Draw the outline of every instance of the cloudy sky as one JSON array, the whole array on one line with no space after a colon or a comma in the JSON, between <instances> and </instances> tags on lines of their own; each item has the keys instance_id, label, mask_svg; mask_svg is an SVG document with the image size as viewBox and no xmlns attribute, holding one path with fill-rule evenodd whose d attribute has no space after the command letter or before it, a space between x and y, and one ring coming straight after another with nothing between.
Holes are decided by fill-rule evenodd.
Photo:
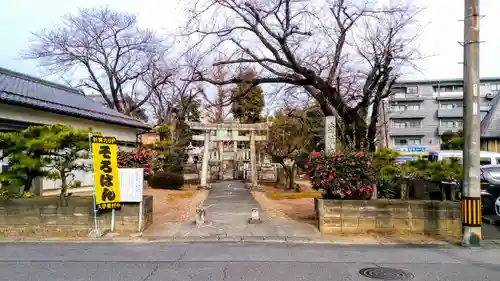
<instances>
[{"instance_id":1,"label":"cloudy sky","mask_svg":"<svg viewBox=\"0 0 500 281\"><path fill-rule=\"evenodd\" d=\"M183 0L164 0L160 1L146 0L0 0L0 36L2 43L0 55L0 66L28 74L38 76L42 73L36 68L37 62L18 59L19 51L25 49L29 43L31 33L42 28L49 28L56 24L61 16L69 12L73 12L82 7L90 7L100 5L107 5L113 9L136 13L141 26L161 30L173 31L177 26L183 22ZM432 56L419 64L424 73L416 72L408 75L405 79L425 79L458 78L462 76L462 48L458 42L463 40L463 12L464 0L416 0L416 2L427 8L422 15L420 21L426 26L425 31L421 38L421 52ZM495 16L494 12L500 11L500 0L481 0L481 14L485 15L480 24L480 35L482 40L480 69L482 77L500 77L500 41L498 29L500 25L500 18Z\"/></svg>"}]
</instances>

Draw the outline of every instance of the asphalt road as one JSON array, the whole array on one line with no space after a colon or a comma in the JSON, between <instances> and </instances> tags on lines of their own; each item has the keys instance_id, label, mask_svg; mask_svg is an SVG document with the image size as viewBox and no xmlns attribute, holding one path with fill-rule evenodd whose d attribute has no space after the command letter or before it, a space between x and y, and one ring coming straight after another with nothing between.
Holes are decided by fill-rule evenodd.
<instances>
[{"instance_id":1,"label":"asphalt road","mask_svg":"<svg viewBox=\"0 0 500 281\"><path fill-rule=\"evenodd\" d=\"M0 244L0 280L17 281L81 281L85 280L100 281L118 280L123 281L183 281L192 280L209 281L213 280L222 281L242 280L249 281L289 281L302 280L306 281L383 280L406 280L404 279L372 279L360 276L359 271L364 268L378 268L382 267L405 270L414 275L413 280L429 281L438 280L466 281L475 280L500 280L500 249L479 249L406 247L384 246L298 245L274 244L234 244L212 243L177 244L57 244L53 243L39 244L6 244Z\"/></svg>"}]
</instances>

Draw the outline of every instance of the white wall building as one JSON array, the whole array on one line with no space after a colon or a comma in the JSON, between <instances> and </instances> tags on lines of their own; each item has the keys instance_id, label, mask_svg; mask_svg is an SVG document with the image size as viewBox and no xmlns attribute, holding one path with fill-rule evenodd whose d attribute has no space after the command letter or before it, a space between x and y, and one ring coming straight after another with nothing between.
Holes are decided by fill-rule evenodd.
<instances>
[{"instance_id":1,"label":"white wall building","mask_svg":"<svg viewBox=\"0 0 500 281\"><path fill-rule=\"evenodd\" d=\"M103 105L84 95L82 91L5 69L0 68L0 132L19 131L34 125L49 125L60 123L82 129L92 128L92 130L106 136L116 137L120 149L125 149L136 146L141 132L148 131L151 127L147 124L120 113ZM0 172L7 163L3 161L0 165Z\"/></svg>"}]
</instances>

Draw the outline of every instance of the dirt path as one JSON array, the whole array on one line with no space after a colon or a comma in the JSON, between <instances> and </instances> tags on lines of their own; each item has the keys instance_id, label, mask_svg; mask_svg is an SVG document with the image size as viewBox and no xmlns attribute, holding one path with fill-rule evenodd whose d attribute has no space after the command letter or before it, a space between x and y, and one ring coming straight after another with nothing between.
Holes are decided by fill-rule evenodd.
<instances>
[{"instance_id":1,"label":"dirt path","mask_svg":"<svg viewBox=\"0 0 500 281\"><path fill-rule=\"evenodd\" d=\"M154 204L153 211L153 218L154 224L168 222L180 222L192 219L194 218L196 208L206 197L208 193L207 191L202 191L198 190L194 187L189 186L181 190L171 190L147 188L144 193L147 195L152 195Z\"/></svg>"},{"instance_id":2,"label":"dirt path","mask_svg":"<svg viewBox=\"0 0 500 281\"><path fill-rule=\"evenodd\" d=\"M277 218L290 219L308 224L315 225L314 203L312 198L288 199L275 200L268 198L264 192L253 192L254 197L258 202L264 211L267 216L271 219Z\"/></svg>"}]
</instances>

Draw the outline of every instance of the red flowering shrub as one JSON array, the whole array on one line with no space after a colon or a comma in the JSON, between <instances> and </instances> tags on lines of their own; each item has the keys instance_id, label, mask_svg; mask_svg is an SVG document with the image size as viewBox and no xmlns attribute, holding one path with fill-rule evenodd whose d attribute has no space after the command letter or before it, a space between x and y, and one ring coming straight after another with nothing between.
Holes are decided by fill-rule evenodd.
<instances>
[{"instance_id":1,"label":"red flowering shrub","mask_svg":"<svg viewBox=\"0 0 500 281\"><path fill-rule=\"evenodd\" d=\"M336 199L340 198L349 199L368 199L373 191L376 183L374 171L371 159L365 152L347 152L349 153L337 152L332 154L328 154L316 152L312 152L309 157L306 167L311 180L312 185L315 190L321 190L325 199Z\"/></svg>"},{"instance_id":2,"label":"red flowering shrub","mask_svg":"<svg viewBox=\"0 0 500 281\"><path fill-rule=\"evenodd\" d=\"M145 176L149 176L153 173L152 168L152 162L156 155L156 152L151 150L140 150L131 152L119 151L118 154L118 168L144 168L144 172Z\"/></svg>"}]
</instances>

